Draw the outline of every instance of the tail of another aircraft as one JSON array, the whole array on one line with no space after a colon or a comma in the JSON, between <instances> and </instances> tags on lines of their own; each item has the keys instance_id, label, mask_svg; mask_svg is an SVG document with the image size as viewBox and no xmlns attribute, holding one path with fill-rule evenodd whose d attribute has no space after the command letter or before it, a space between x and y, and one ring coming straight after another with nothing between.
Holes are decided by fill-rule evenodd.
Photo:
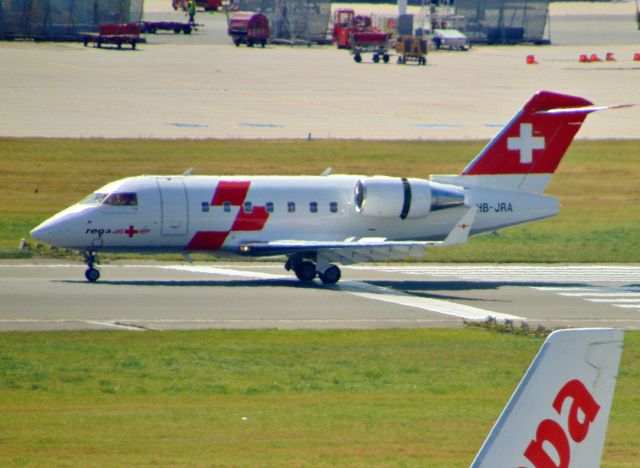
<instances>
[{"instance_id":1,"label":"tail of another aircraft","mask_svg":"<svg viewBox=\"0 0 640 468\"><path fill-rule=\"evenodd\" d=\"M517 189L538 193L543 193L566 151L588 114L609 107L594 107L591 102L583 98L546 91L538 91L499 133L462 172L460 177L433 176L431 180L447 183L454 183L469 186L482 186L512 190Z\"/></svg>"},{"instance_id":2,"label":"tail of another aircraft","mask_svg":"<svg viewBox=\"0 0 640 468\"><path fill-rule=\"evenodd\" d=\"M529 467L541 468L598 467L600 463L623 344L623 331L615 329L574 329L554 332L548 337L512 396L471 465L472 468L489 467Z\"/></svg>"}]
</instances>

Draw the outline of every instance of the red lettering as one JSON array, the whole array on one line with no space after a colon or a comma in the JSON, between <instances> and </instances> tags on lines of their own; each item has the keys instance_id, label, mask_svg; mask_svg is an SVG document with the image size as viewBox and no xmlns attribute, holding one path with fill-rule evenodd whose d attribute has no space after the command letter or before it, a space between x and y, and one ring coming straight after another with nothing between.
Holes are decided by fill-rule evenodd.
<instances>
[{"instance_id":1,"label":"red lettering","mask_svg":"<svg viewBox=\"0 0 640 468\"><path fill-rule=\"evenodd\" d=\"M538 425L535 438L530 443L524 453L525 457L537 468L567 468L570 462L571 454L569 440L562 426L556 421L549 419L545 419ZM586 438L590 425L598 414L600 407L583 383L575 379L566 383L557 394L552 405L556 412L561 415L563 404L567 398L571 398L572 402L567 419L569 432L573 441L580 443ZM547 449L553 447L557 455L558 465L545 449L545 441ZM578 418L581 411L582 421Z\"/></svg>"},{"instance_id":2,"label":"red lettering","mask_svg":"<svg viewBox=\"0 0 640 468\"><path fill-rule=\"evenodd\" d=\"M527 459L537 468L568 468L570 459L570 449L569 442L563 429L558 423L550 419L544 419L538 426L535 439L531 441L524 454ZM559 459L559 464L556 464L543 447L544 442L547 442L554 447Z\"/></svg>"},{"instance_id":3,"label":"red lettering","mask_svg":"<svg viewBox=\"0 0 640 468\"><path fill-rule=\"evenodd\" d=\"M568 419L569 432L573 440L579 443L583 441L588 433L590 424L592 423L599 411L600 407L584 385L578 380L573 379L566 384L562 388L558 393L553 404L554 408L560 415L564 401L568 398L573 398ZM584 420L581 423L578 418L578 410L581 410L584 416Z\"/></svg>"}]
</instances>

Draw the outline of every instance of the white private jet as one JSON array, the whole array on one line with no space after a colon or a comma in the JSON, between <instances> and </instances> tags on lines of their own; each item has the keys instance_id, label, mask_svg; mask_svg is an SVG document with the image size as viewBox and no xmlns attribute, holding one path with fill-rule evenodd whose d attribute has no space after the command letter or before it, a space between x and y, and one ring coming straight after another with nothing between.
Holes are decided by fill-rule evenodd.
<instances>
[{"instance_id":1,"label":"white private jet","mask_svg":"<svg viewBox=\"0 0 640 468\"><path fill-rule=\"evenodd\" d=\"M542 90L535 94L503 129L459 175L437 175L428 179L350 175L294 176L142 176L128 178L109 183L85 199L50 218L31 231L32 237L56 246L85 252L86 278L95 282L101 274L95 267L98 252L113 252L206 252L221 255L258 256L282 255L287 257L285 268L293 271L301 281L312 281L317 275L323 283L336 283L342 275L337 265L422 255L429 245L465 242L468 236L555 216L560 208L557 199L542 193L588 113L608 108L596 107L586 99Z\"/></svg>"},{"instance_id":2,"label":"white private jet","mask_svg":"<svg viewBox=\"0 0 640 468\"><path fill-rule=\"evenodd\" d=\"M557 331L549 336L534 359L472 463L471 468L521 467L526 468L584 468L599 467L609 418L623 345L623 331L618 329L574 329Z\"/></svg>"}]
</instances>

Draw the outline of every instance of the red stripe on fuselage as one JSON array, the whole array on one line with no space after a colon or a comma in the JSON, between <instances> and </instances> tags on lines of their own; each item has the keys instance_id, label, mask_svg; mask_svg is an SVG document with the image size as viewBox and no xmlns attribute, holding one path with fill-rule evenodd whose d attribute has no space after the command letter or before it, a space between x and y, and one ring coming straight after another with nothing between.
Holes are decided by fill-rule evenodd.
<instances>
[{"instance_id":1,"label":"red stripe on fuselage","mask_svg":"<svg viewBox=\"0 0 640 468\"><path fill-rule=\"evenodd\" d=\"M210 205L215 206L222 206L224 202L228 202L233 206L240 206L244 202L250 186L250 181L219 181Z\"/></svg>"},{"instance_id":2,"label":"red stripe on fuselage","mask_svg":"<svg viewBox=\"0 0 640 468\"><path fill-rule=\"evenodd\" d=\"M220 250L230 232L228 231L198 231L191 240L187 246L187 250L200 251Z\"/></svg>"},{"instance_id":3,"label":"red stripe on fuselage","mask_svg":"<svg viewBox=\"0 0 640 468\"><path fill-rule=\"evenodd\" d=\"M212 206L222 206L225 202L229 202L233 206L241 206L229 231L198 231L191 240L187 246L187 250L198 251L206 251L219 250L223 245L230 233L234 231L261 231L264 227L269 217L265 207L258 206L254 206L251 213L245 212L243 204L249 190L251 181L219 181L216 187L211 203Z\"/></svg>"},{"instance_id":4,"label":"red stripe on fuselage","mask_svg":"<svg viewBox=\"0 0 640 468\"><path fill-rule=\"evenodd\" d=\"M252 213L247 213L241 208L232 226L231 231L258 231L262 230L269 216L269 214L264 207L254 207Z\"/></svg>"}]
</instances>

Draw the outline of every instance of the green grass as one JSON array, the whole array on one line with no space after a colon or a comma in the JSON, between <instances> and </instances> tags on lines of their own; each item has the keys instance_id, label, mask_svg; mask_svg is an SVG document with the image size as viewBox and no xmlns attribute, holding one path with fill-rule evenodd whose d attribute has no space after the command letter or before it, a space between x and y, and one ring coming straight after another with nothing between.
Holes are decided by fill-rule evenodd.
<instances>
[{"instance_id":1,"label":"green grass","mask_svg":"<svg viewBox=\"0 0 640 468\"><path fill-rule=\"evenodd\" d=\"M334 173L377 174L420 177L442 173L458 173L482 148L484 142L382 142L339 140L304 141L148 140L53 139L0 139L0 181L0 258L17 255L17 246L21 238L28 238L29 230L49 216L82 198L107 182L130 175L179 173L194 165L196 174L319 174L328 166L333 166ZM560 215L553 219L501 231L499 237L483 236L474 238L466 245L432 250L425 259L432 261L457 262L640 262L640 184L640 141L610 141L574 141L547 192L558 197L562 205Z\"/></svg>"},{"instance_id":2,"label":"green grass","mask_svg":"<svg viewBox=\"0 0 640 468\"><path fill-rule=\"evenodd\" d=\"M64 332L0 334L0 465L129 466L133 464L267 466L295 465L406 466L467 466L540 346L543 339L476 330L283 331L216 331L176 332ZM610 423L603 466L634 466L640 456L638 419L640 415L640 333L628 332Z\"/></svg>"}]
</instances>

